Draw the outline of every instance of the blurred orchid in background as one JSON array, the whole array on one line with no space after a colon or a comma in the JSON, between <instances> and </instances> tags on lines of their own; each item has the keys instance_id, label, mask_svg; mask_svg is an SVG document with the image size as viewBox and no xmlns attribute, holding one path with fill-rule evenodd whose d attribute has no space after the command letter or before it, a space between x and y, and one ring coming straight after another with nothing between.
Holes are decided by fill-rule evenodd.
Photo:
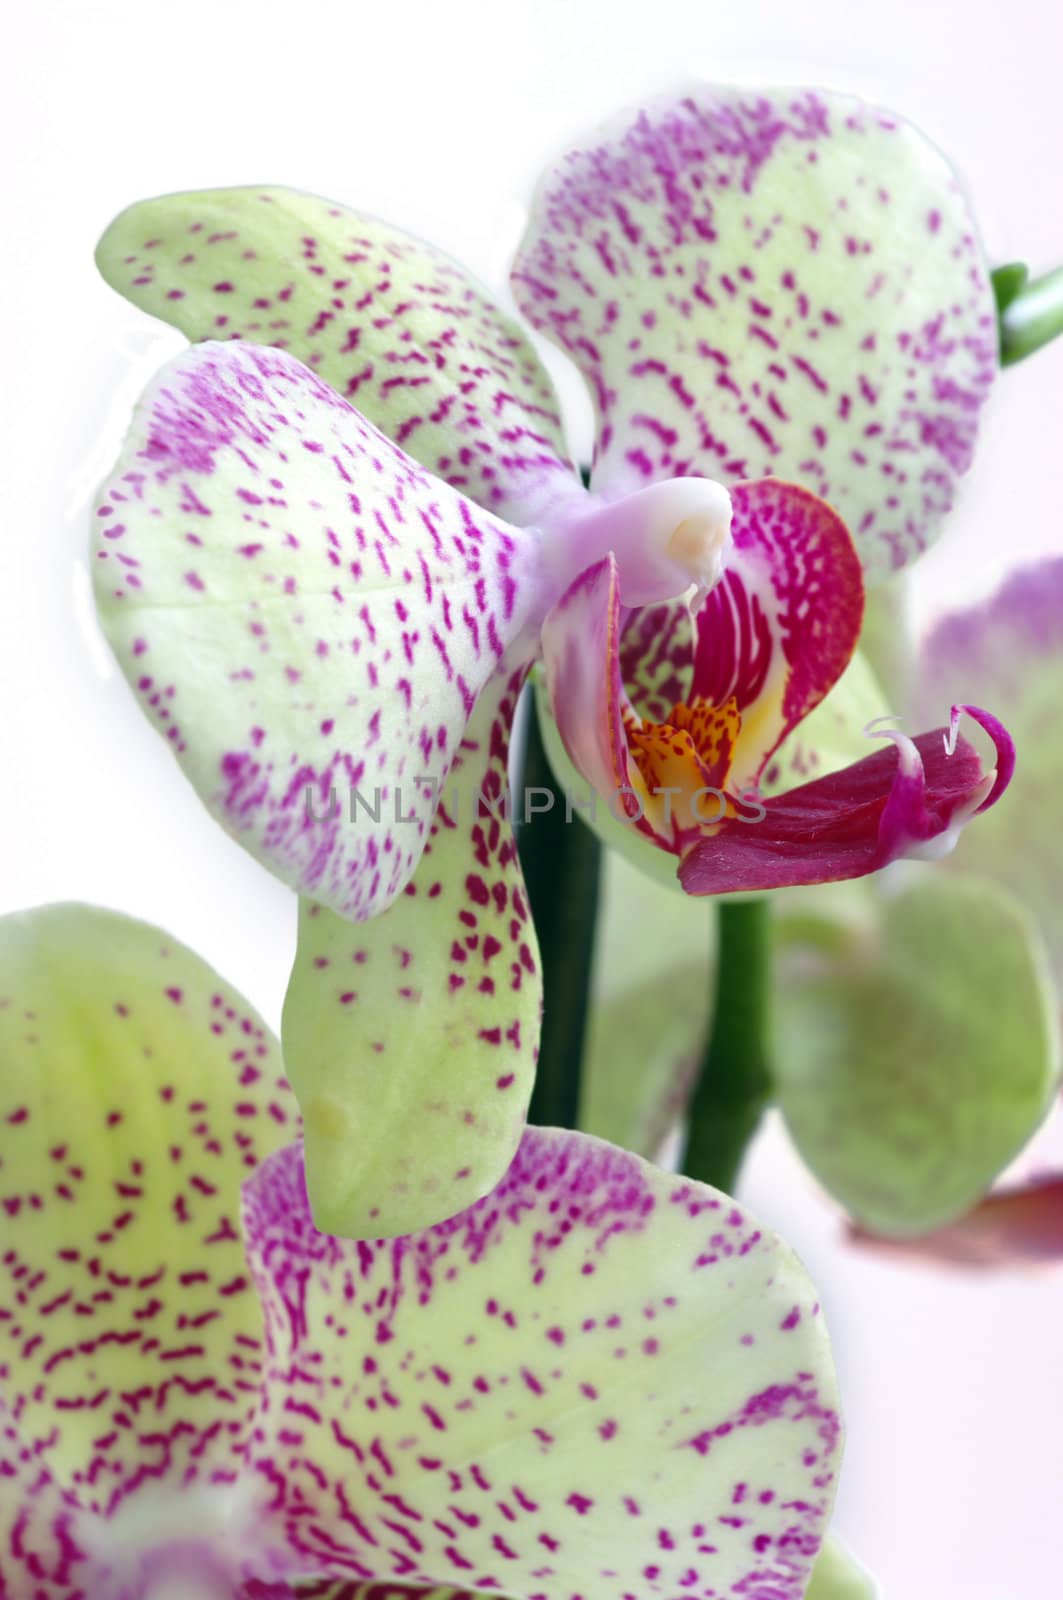
<instances>
[{"instance_id":1,"label":"blurred orchid in background","mask_svg":"<svg viewBox=\"0 0 1063 1600\"><path fill-rule=\"evenodd\" d=\"M943 617L921 644L913 676L913 700L918 714L931 684L946 694L961 678L973 694L991 694L1017 732L1023 757L1006 818L996 818L961 864L948 862L950 876L957 868L979 874L1018 899L1035 920L1046 949L1049 972L1048 1004L1056 1019L1063 1015L1063 908L1058 797L1063 790L1063 748L1057 730L1063 659L1063 559L1051 558L1012 573L989 600ZM917 1247L928 1258L978 1266L1002 1266L1063 1260L1063 1175L1034 1168L1024 1180L1007 1183L950 1227L922 1238ZM1012 1040L1002 1049L998 1072L1013 1078L1022 1070L1018 1041ZM1000 998L1005 975L997 973L991 980L991 993Z\"/></svg>"},{"instance_id":2,"label":"blurred orchid in background","mask_svg":"<svg viewBox=\"0 0 1063 1600\"><path fill-rule=\"evenodd\" d=\"M958 696L949 725L832 770L801 728L850 666L861 625L864 578L896 571L933 540L972 452L979 411L997 369L996 306L972 221L949 167L913 128L845 96L711 89L637 113L546 176L513 274L521 309L572 355L594 393L599 433L588 489L569 462L553 389L526 336L452 261L393 228L288 190L224 190L171 196L134 205L107 230L97 259L113 287L207 345L173 361L151 386L98 510L95 578L101 620L125 673L209 808L240 842L305 897L283 1028L285 1062L304 1114L310 1197L319 1223L350 1235L404 1233L454 1213L498 1182L520 1138L534 1067L540 998L536 944L509 821L500 814L517 691L540 654L559 736L553 744L604 797L632 848L667 866L694 895L829 881L873 872L901 854L939 852L1006 787L1012 743L997 719ZM964 709L990 734L996 757L988 769L956 726ZM351 822L330 804L336 785L381 801ZM465 806L439 798L447 781L464 788Z\"/></svg>"},{"instance_id":3,"label":"blurred orchid in background","mask_svg":"<svg viewBox=\"0 0 1063 1600\"><path fill-rule=\"evenodd\" d=\"M317 1233L308 1215L296 1114L275 1041L253 1011L205 963L158 930L105 911L68 904L17 914L0 921L1 1201L5 1230L0 1327L0 1592L14 1600L274 1600L303 1594L347 1600L445 1584L534 1600L710 1591L797 1600L805 1592L833 1501L839 1439L833 1366L814 1290L792 1253L726 1197L578 1133L529 1129L502 1185L461 1216L410 1238L350 1243ZM831 1546L808 1593L817 1600L869 1594L856 1568Z\"/></svg>"}]
</instances>

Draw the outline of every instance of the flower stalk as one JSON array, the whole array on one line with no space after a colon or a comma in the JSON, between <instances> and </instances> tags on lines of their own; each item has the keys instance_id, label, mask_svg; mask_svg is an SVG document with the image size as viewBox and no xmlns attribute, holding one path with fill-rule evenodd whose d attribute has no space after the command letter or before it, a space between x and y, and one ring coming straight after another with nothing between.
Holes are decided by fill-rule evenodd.
<instances>
[{"instance_id":1,"label":"flower stalk","mask_svg":"<svg viewBox=\"0 0 1063 1600\"><path fill-rule=\"evenodd\" d=\"M1001 364L1006 367L1021 361L1063 334L1063 266L1030 281L1025 266L1019 263L1011 263L996 269L992 275L998 310Z\"/></svg>"},{"instance_id":2,"label":"flower stalk","mask_svg":"<svg viewBox=\"0 0 1063 1600\"><path fill-rule=\"evenodd\" d=\"M734 1189L744 1156L768 1102L771 1082L768 1045L771 956L771 907L767 897L719 902L719 931L714 1008L701 1070L690 1106L688 1134L683 1170L689 1175L730 1193Z\"/></svg>"},{"instance_id":3,"label":"flower stalk","mask_svg":"<svg viewBox=\"0 0 1063 1600\"><path fill-rule=\"evenodd\" d=\"M542 738L536 696L529 694L528 714L521 753L518 792L527 799L534 794L552 799L548 810L535 809L517 830L518 850L539 945L544 998L543 1025L536 1079L529 1110L529 1120L536 1125L574 1129L578 1124L582 1073L599 895L601 845L595 832L571 816L552 772Z\"/></svg>"}]
</instances>

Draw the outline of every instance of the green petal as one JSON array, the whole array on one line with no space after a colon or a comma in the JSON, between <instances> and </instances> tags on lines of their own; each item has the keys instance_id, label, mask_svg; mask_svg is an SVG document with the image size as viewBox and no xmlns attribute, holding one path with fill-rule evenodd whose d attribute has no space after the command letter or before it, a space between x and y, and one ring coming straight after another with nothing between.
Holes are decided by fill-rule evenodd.
<instances>
[{"instance_id":1,"label":"green petal","mask_svg":"<svg viewBox=\"0 0 1063 1600\"><path fill-rule=\"evenodd\" d=\"M875 1600L877 1589L870 1577L833 1535L825 1541L815 1565L811 1582L806 1592L805 1600Z\"/></svg>"},{"instance_id":2,"label":"green petal","mask_svg":"<svg viewBox=\"0 0 1063 1600\"><path fill-rule=\"evenodd\" d=\"M512 1157L525 1119L537 1053L541 1000L538 954L510 823L479 804L481 794L500 810L505 791L508 736L521 675L508 683L500 676L484 691L469 724L420 866L406 892L382 915L355 925L308 901L302 906L297 954L284 1009L283 1038L286 1065L304 1114L309 1189L317 1226L348 1237L384 1237L416 1231L463 1210L498 1182Z\"/></svg>"},{"instance_id":3,"label":"green petal","mask_svg":"<svg viewBox=\"0 0 1063 1600\"><path fill-rule=\"evenodd\" d=\"M191 339L241 339L288 349L429 470L482 504L514 515L572 478L553 386L525 334L466 272L441 251L388 225L316 196L278 187L192 191L143 200L121 213L104 233L97 250L97 264L107 283L135 304L183 331Z\"/></svg>"},{"instance_id":4,"label":"green petal","mask_svg":"<svg viewBox=\"0 0 1063 1600\"><path fill-rule=\"evenodd\" d=\"M0 1426L0 1462L38 1480L45 1476L71 1497L63 1512L82 1542L104 1539L108 1559L119 1556L124 1536L120 1519L103 1528L90 1517L124 1513L131 1534L142 1484L161 1484L171 1498L170 1523L202 1515L204 1488L221 1514L226 1484L237 1478L256 1393L263 1317L249 1277L238 1224L240 1184L261 1160L297 1131L296 1108L285 1083L275 1041L249 1006L197 957L160 930L104 910L61 904L0 919L0 1206L4 1243L0 1259L0 1382L9 1416ZM47 1572L62 1555L47 1497L25 1502L5 1488L0 1493L0 1559L14 1562L11 1594L29 1594L35 1557ZM10 1517L24 1515L19 1544L9 1544Z\"/></svg>"},{"instance_id":5,"label":"green petal","mask_svg":"<svg viewBox=\"0 0 1063 1600\"><path fill-rule=\"evenodd\" d=\"M883 901L876 923L852 930L832 951L823 940L788 950L777 985L774 1058L778 1101L801 1154L830 1193L860 1222L882 1234L917 1234L952 1220L974 1203L1032 1134L1053 1101L1060 1079L1059 1032L1054 995L1038 935L1020 904L992 885L935 872Z\"/></svg>"}]
</instances>

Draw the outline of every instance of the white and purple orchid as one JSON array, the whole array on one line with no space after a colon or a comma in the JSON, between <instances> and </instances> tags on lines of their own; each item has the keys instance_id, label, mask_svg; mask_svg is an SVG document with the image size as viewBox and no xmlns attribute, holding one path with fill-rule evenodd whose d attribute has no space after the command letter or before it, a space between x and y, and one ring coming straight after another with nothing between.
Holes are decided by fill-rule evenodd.
<instances>
[{"instance_id":1,"label":"white and purple orchid","mask_svg":"<svg viewBox=\"0 0 1063 1600\"><path fill-rule=\"evenodd\" d=\"M160 931L109 912L67 904L0 920L0 1216L0 1593L8 1600L393 1600L414 1589L457 1599L468 1590L534 1600L627 1600L675 1593L801 1600L831 1512L840 1441L828 1340L812 1287L791 1251L725 1196L581 1134L529 1129L502 1184L461 1215L409 1238L348 1242L317 1233L308 1211L295 1105L284 1078L278 1045L248 1004L196 956ZM864 1595L863 1584L832 1551L813 1581L813 1596Z\"/></svg>"},{"instance_id":2,"label":"white and purple orchid","mask_svg":"<svg viewBox=\"0 0 1063 1600\"><path fill-rule=\"evenodd\" d=\"M638 850L669 861L690 894L759 889L861 876L904 854L939 852L1008 785L1012 742L991 714L959 702L945 731L907 737L849 767L771 794L774 758L846 670L860 634L864 576L897 570L933 539L973 448L979 410L997 369L995 305L972 220L949 167L912 127L839 95L711 90L648 108L562 161L543 183L512 277L520 308L571 355L593 389L599 432L588 488L569 461L553 389L526 335L452 261L408 235L331 203L277 188L175 195L134 205L107 230L97 258L111 285L204 344L171 362L150 387L97 511L95 583L101 619L124 671L209 809L247 849L305 898L283 1029L285 1062L303 1110L311 1200L320 1225L357 1236L407 1233L459 1211L496 1184L520 1139L534 1066L540 999L536 949L504 798L511 719L526 672L540 659L564 752ZM988 771L956 725L965 710L990 734L997 756Z\"/></svg>"}]
</instances>

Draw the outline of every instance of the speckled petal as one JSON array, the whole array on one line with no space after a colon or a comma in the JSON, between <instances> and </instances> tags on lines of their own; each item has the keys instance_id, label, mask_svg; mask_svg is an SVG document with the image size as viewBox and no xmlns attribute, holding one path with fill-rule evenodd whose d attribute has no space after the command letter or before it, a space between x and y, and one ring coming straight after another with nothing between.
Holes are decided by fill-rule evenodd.
<instances>
[{"instance_id":1,"label":"speckled petal","mask_svg":"<svg viewBox=\"0 0 1063 1600\"><path fill-rule=\"evenodd\" d=\"M71 904L15 914L0 921L0 1215L4 1240L0 1264L0 1592L18 1600L118 1597L120 1577L134 1571L139 1532L151 1523L174 1539L191 1537L232 1516L228 1535L239 1557L256 1508L238 1485L248 1422L257 1402L263 1327L238 1230L240 1181L299 1126L274 1041L256 1015L210 968L166 934L112 913Z\"/></svg>"},{"instance_id":2,"label":"speckled petal","mask_svg":"<svg viewBox=\"0 0 1063 1600\"><path fill-rule=\"evenodd\" d=\"M912 126L850 97L789 89L745 89L705 86L686 98L661 101L624 117L565 157L546 175L513 273L516 298L531 322L570 354L593 388L600 431L592 483L619 492L646 481L694 472L728 483L769 474L802 482L833 504L852 529L865 566L877 575L906 564L934 538L972 453L980 411L998 367L995 303L972 217L947 162Z\"/></svg>"},{"instance_id":3,"label":"speckled petal","mask_svg":"<svg viewBox=\"0 0 1063 1600\"><path fill-rule=\"evenodd\" d=\"M680 864L680 882L689 894L714 894L842 881L872 873L903 856L937 857L948 852L971 817L995 803L1008 784L1015 751L1005 730L988 714L969 707L953 707L952 727L910 738L892 731L885 735L895 744L853 765L763 802L764 817L722 822L714 834L697 841ZM976 715L990 733L997 751L997 766L986 771L976 750L955 730L961 709Z\"/></svg>"},{"instance_id":4,"label":"speckled petal","mask_svg":"<svg viewBox=\"0 0 1063 1600\"><path fill-rule=\"evenodd\" d=\"M535 545L424 472L290 355L254 346L206 344L169 363L150 388L100 504L95 536L95 586L101 619L124 672L207 806L240 843L289 884L347 917L364 918L386 907L408 882L420 855L434 809L431 787L446 776L478 695L509 649L534 649L533 630L518 642L532 599Z\"/></svg>"},{"instance_id":5,"label":"speckled petal","mask_svg":"<svg viewBox=\"0 0 1063 1600\"><path fill-rule=\"evenodd\" d=\"M135 203L114 220L99 243L96 262L108 283L135 304L181 329L191 339L241 339L288 349L428 469L481 504L521 522L533 521L532 511L575 481L567 456L554 388L524 331L499 308L473 278L441 251L384 223L315 196L275 187L221 189L168 195Z\"/></svg>"},{"instance_id":6,"label":"speckled petal","mask_svg":"<svg viewBox=\"0 0 1063 1600\"><path fill-rule=\"evenodd\" d=\"M723 1196L582 1135L529 1128L514 1164L496 1191L447 1224L399 1241L348 1243L317 1234L311 1225L297 1146L266 1163L245 1190L245 1224L251 1260L266 1310L271 1352L254 1458L295 1552L344 1576L453 1583L530 1600L615 1600L709 1593L801 1600L826 1526L837 1460L836 1392L827 1339L808 1279L789 1250Z\"/></svg>"},{"instance_id":7,"label":"speckled petal","mask_svg":"<svg viewBox=\"0 0 1063 1600\"><path fill-rule=\"evenodd\" d=\"M946 617L937 625L922 648L914 676L916 710L921 712L931 694L948 696L961 683L963 696L993 704L1008 724L1019 750L1018 767L1005 809L982 820L965 845L961 863L1011 888L1036 913L1046 938L1058 978L1063 980L1063 831L1060 826L1060 797L1063 792L1063 742L1059 735L1060 704L1063 693L1063 558L1053 558L1014 573L990 600Z\"/></svg>"},{"instance_id":8,"label":"speckled petal","mask_svg":"<svg viewBox=\"0 0 1063 1600\"><path fill-rule=\"evenodd\" d=\"M286 1066L302 1107L306 1126L308 1180L316 1222L327 1231L357 1238L412 1232L461 1211L498 1182L517 1147L529 1098L538 1044L541 998L538 956L513 835L506 768L509 729L520 684L520 673L508 685L499 676L477 705L415 878L395 904L373 922L352 926L319 906L303 903L296 961L285 1005L283 1035Z\"/></svg>"},{"instance_id":9,"label":"speckled petal","mask_svg":"<svg viewBox=\"0 0 1063 1600\"><path fill-rule=\"evenodd\" d=\"M471 1592L444 1587L423 1588L388 1582L371 1582L367 1583L326 1580L320 1583L298 1584L294 1590L297 1600L477 1600Z\"/></svg>"}]
</instances>

